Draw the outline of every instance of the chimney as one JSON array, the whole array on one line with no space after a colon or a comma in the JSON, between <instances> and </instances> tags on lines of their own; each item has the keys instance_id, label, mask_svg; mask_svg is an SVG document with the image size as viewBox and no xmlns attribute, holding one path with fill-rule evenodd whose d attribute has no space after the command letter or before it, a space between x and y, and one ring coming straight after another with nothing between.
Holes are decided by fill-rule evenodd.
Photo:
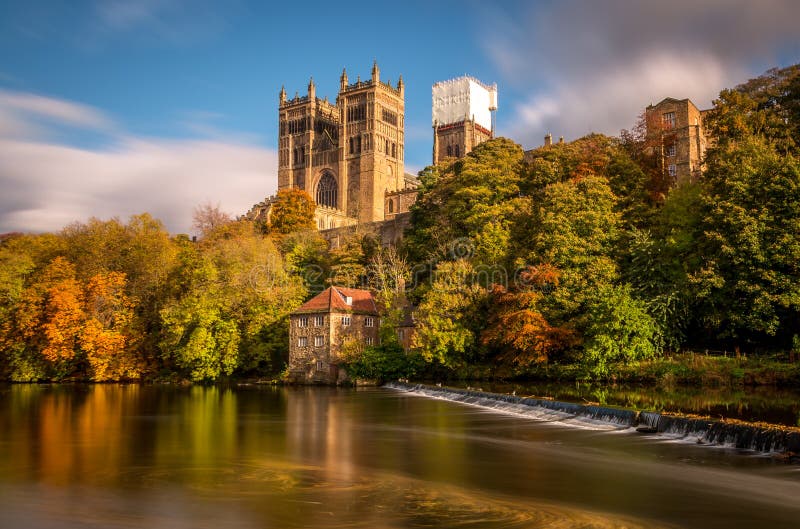
<instances>
[{"instance_id":1,"label":"chimney","mask_svg":"<svg viewBox=\"0 0 800 529\"><path fill-rule=\"evenodd\" d=\"M544 138L544 146L546 147L550 147L552 144L552 135L549 133L547 133Z\"/></svg>"}]
</instances>

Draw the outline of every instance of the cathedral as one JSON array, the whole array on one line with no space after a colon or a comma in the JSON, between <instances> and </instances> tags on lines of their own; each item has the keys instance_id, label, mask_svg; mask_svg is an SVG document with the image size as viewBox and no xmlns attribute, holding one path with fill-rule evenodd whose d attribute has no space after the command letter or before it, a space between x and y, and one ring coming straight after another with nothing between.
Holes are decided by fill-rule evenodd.
<instances>
[{"instance_id":1,"label":"cathedral","mask_svg":"<svg viewBox=\"0 0 800 529\"><path fill-rule=\"evenodd\" d=\"M404 84L401 76L396 84L381 80L379 66L374 63L370 79L362 81L360 77L351 83L345 70L341 73L339 92L334 102L318 97L313 79L309 82L307 94L288 98L285 89L281 89L279 97L279 146L278 189L298 188L307 191L317 204L315 219L320 230L367 223L383 222L407 210L416 195L416 177L404 172ZM269 217L271 199L257 205L255 217Z\"/></svg>"},{"instance_id":2,"label":"cathedral","mask_svg":"<svg viewBox=\"0 0 800 529\"><path fill-rule=\"evenodd\" d=\"M417 195L417 177L404 171L404 148L405 88L401 75L396 84L382 80L379 66L374 62L369 80L350 82L346 70L340 77L339 91L334 102L317 96L313 77L309 82L306 94L288 98L285 88L280 89L278 111L279 139L278 190L298 188L306 191L316 203L315 220L318 229L325 232L348 226L372 224L378 227L385 242L399 240L408 221L407 214ZM434 165L443 160L463 157L477 145L493 137L497 94L496 85L486 85L471 77L466 76L434 84L433 93ZM247 213L246 218L269 222L274 196L256 205Z\"/></svg>"}]
</instances>

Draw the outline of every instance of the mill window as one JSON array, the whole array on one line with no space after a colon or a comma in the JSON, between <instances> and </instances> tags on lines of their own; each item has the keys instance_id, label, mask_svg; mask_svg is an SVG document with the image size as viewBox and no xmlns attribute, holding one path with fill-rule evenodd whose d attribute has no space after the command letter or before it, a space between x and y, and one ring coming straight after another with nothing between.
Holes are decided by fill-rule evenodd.
<instances>
[{"instance_id":1,"label":"mill window","mask_svg":"<svg viewBox=\"0 0 800 529\"><path fill-rule=\"evenodd\" d=\"M668 167L668 173L670 177L676 177L677 173L677 171L676 164L669 164Z\"/></svg>"}]
</instances>

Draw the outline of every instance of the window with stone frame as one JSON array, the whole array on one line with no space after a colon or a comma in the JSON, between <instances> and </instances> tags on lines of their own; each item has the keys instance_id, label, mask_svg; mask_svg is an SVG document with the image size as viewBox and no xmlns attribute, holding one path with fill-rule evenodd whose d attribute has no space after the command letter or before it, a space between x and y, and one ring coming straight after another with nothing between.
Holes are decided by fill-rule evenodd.
<instances>
[{"instance_id":1,"label":"window with stone frame","mask_svg":"<svg viewBox=\"0 0 800 529\"><path fill-rule=\"evenodd\" d=\"M675 157L676 155L676 146L674 142L671 142L665 146L665 156L670 157Z\"/></svg>"},{"instance_id":2,"label":"window with stone frame","mask_svg":"<svg viewBox=\"0 0 800 529\"><path fill-rule=\"evenodd\" d=\"M297 327L308 327L308 317L306 316L302 316L297 319Z\"/></svg>"},{"instance_id":3,"label":"window with stone frame","mask_svg":"<svg viewBox=\"0 0 800 529\"><path fill-rule=\"evenodd\" d=\"M676 119L675 112L667 112L662 115L662 123L665 129L671 129L675 128L676 124Z\"/></svg>"},{"instance_id":4,"label":"window with stone frame","mask_svg":"<svg viewBox=\"0 0 800 529\"><path fill-rule=\"evenodd\" d=\"M351 316L349 315L345 315L343 316L342 317L342 326L350 326L351 324Z\"/></svg>"},{"instance_id":5,"label":"window with stone frame","mask_svg":"<svg viewBox=\"0 0 800 529\"><path fill-rule=\"evenodd\" d=\"M368 317L365 317L365 327L374 327L374 318L370 316L366 316Z\"/></svg>"},{"instance_id":6,"label":"window with stone frame","mask_svg":"<svg viewBox=\"0 0 800 529\"><path fill-rule=\"evenodd\" d=\"M316 347L320 347L325 345L325 341L324 336L315 336L314 339L314 346Z\"/></svg>"},{"instance_id":7,"label":"window with stone frame","mask_svg":"<svg viewBox=\"0 0 800 529\"><path fill-rule=\"evenodd\" d=\"M324 362L322 361L317 361L316 367L317 371L321 371L324 370L325 366Z\"/></svg>"},{"instance_id":8,"label":"window with stone frame","mask_svg":"<svg viewBox=\"0 0 800 529\"><path fill-rule=\"evenodd\" d=\"M365 339L366 346L367 345L372 345L373 343L373 339L371 336L367 336Z\"/></svg>"},{"instance_id":9,"label":"window with stone frame","mask_svg":"<svg viewBox=\"0 0 800 529\"><path fill-rule=\"evenodd\" d=\"M676 177L677 175L677 169L676 164L669 164L668 167L668 173L670 177Z\"/></svg>"},{"instance_id":10,"label":"window with stone frame","mask_svg":"<svg viewBox=\"0 0 800 529\"><path fill-rule=\"evenodd\" d=\"M307 341L307 337L302 336L304 337L298 337L298 347L306 347L308 342Z\"/></svg>"},{"instance_id":11,"label":"window with stone frame","mask_svg":"<svg viewBox=\"0 0 800 529\"><path fill-rule=\"evenodd\" d=\"M318 316L314 316L313 322L315 327L320 327L324 325L324 316L320 315L316 315Z\"/></svg>"}]
</instances>

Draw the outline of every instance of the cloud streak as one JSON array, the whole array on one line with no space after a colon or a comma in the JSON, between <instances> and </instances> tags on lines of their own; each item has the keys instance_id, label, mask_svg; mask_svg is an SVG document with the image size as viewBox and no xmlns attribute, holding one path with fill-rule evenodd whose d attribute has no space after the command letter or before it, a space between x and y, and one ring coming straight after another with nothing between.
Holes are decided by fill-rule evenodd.
<instances>
[{"instance_id":1,"label":"cloud streak","mask_svg":"<svg viewBox=\"0 0 800 529\"><path fill-rule=\"evenodd\" d=\"M722 88L735 85L775 65L781 53L800 53L800 27L795 23L800 17L800 4L789 0L767 0L757 3L735 0L640 2L615 0L591 3L563 0L559 2L540 3L518 12L489 11L484 18L493 29L483 43L485 51L502 74L508 89L520 93L530 92L518 104L500 113L500 131L531 147L541 144L544 133L562 134L571 139L592 131L615 134L622 128L630 127L646 105L668 96L691 99L701 107L707 107Z\"/></svg>"},{"instance_id":2,"label":"cloud streak","mask_svg":"<svg viewBox=\"0 0 800 529\"><path fill-rule=\"evenodd\" d=\"M219 202L224 210L239 215L274 190L277 159L275 151L236 139L228 140L223 138L171 140L138 137L119 131L113 120L96 109L67 101L28 94L3 92L0 96L0 199L0 233L11 231L54 231L71 222L85 220L92 216L103 218L118 216L124 219L133 214L148 212L161 219L172 233L190 231L192 210L198 204L206 201ZM113 132L111 146L97 149L76 147L52 140L53 130L64 125ZM48 123L44 127L36 120L45 117Z\"/></svg>"}]
</instances>

